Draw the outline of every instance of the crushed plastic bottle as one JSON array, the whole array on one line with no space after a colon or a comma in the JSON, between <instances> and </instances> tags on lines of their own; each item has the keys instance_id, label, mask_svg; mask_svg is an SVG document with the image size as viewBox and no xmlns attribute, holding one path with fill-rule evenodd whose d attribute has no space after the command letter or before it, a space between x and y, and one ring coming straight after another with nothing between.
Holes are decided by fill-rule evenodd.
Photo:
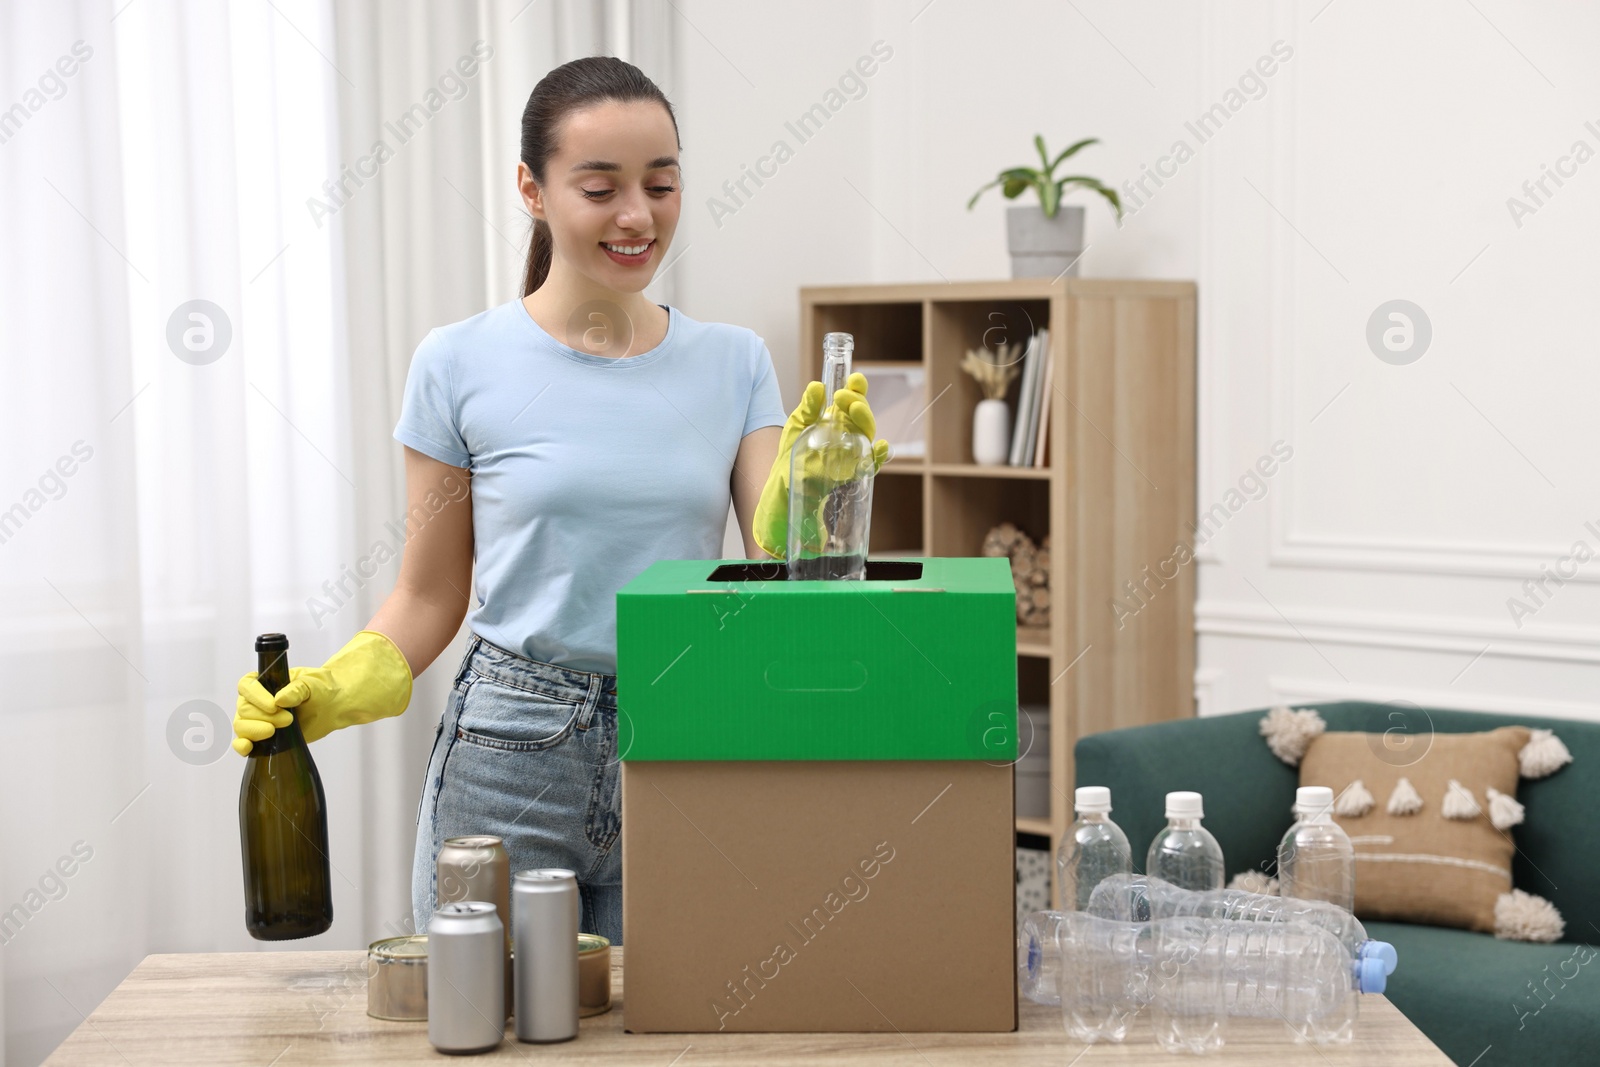
<instances>
[{"instance_id":1,"label":"crushed plastic bottle","mask_svg":"<svg viewBox=\"0 0 1600 1067\"><path fill-rule=\"evenodd\" d=\"M1066 1031L1077 1040L1119 1042L1126 1038L1135 1014L1147 1008L1157 1042L1170 1051L1207 1053L1223 1045L1226 1016L1282 1017L1295 1039L1320 1043L1346 1042L1354 1035L1354 996L1362 970L1331 932L1302 921L1264 922L1185 916L1130 923L1079 912L1040 912L1029 916L1024 925L1031 944L1018 966L1031 968L1023 989L1036 995L1053 981Z\"/></svg>"},{"instance_id":2,"label":"crushed plastic bottle","mask_svg":"<svg viewBox=\"0 0 1600 1067\"><path fill-rule=\"evenodd\" d=\"M1061 960L1057 946L1059 924L1066 913L1052 910L1032 912L1023 922L1018 937L1017 973L1020 994L1033 1002L1046 1005L1060 1005L1060 989L1059 984Z\"/></svg>"},{"instance_id":3,"label":"crushed plastic bottle","mask_svg":"<svg viewBox=\"0 0 1600 1067\"><path fill-rule=\"evenodd\" d=\"M1257 894L1231 888L1201 892L1183 889L1158 878L1141 875L1116 875L1105 878L1092 894L1087 911L1099 917L1124 921L1141 921L1179 916L1188 916L1273 923L1303 921L1331 933L1351 957L1362 964L1362 992L1384 992L1386 977L1396 969L1399 957L1391 944L1369 938L1362 923L1348 911L1326 902Z\"/></svg>"}]
</instances>

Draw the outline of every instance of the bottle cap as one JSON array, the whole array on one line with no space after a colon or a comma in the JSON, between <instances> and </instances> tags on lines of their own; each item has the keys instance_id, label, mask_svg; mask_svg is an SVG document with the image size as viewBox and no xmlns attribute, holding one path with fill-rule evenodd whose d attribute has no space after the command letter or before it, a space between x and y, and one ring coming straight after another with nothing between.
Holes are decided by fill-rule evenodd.
<instances>
[{"instance_id":1,"label":"bottle cap","mask_svg":"<svg viewBox=\"0 0 1600 1067\"><path fill-rule=\"evenodd\" d=\"M1166 794L1166 806L1165 817L1169 819L1176 818L1194 818L1198 819L1203 817L1203 799L1201 793L1190 791L1175 791Z\"/></svg>"},{"instance_id":2,"label":"bottle cap","mask_svg":"<svg viewBox=\"0 0 1600 1067\"><path fill-rule=\"evenodd\" d=\"M1385 991L1387 974L1382 960L1375 957L1367 957L1359 960L1357 964L1357 987L1360 993L1381 993Z\"/></svg>"},{"instance_id":3,"label":"bottle cap","mask_svg":"<svg viewBox=\"0 0 1600 1067\"><path fill-rule=\"evenodd\" d=\"M1334 801L1334 795L1331 787L1317 786L1302 786L1297 789L1295 809L1297 813L1314 815L1331 813Z\"/></svg>"},{"instance_id":4,"label":"bottle cap","mask_svg":"<svg viewBox=\"0 0 1600 1067\"><path fill-rule=\"evenodd\" d=\"M258 636L255 643L255 651L259 653L270 651L286 651L289 646L286 635L274 632L275 633L265 633Z\"/></svg>"},{"instance_id":5,"label":"bottle cap","mask_svg":"<svg viewBox=\"0 0 1600 1067\"><path fill-rule=\"evenodd\" d=\"M1075 789L1075 808L1080 813L1108 813L1112 810L1110 791L1108 787L1100 786L1083 786Z\"/></svg>"},{"instance_id":6,"label":"bottle cap","mask_svg":"<svg viewBox=\"0 0 1600 1067\"><path fill-rule=\"evenodd\" d=\"M1369 939L1361 944L1358 955L1363 959L1372 958L1381 961L1385 974L1392 974L1397 966L1397 952L1393 945L1387 942Z\"/></svg>"}]
</instances>

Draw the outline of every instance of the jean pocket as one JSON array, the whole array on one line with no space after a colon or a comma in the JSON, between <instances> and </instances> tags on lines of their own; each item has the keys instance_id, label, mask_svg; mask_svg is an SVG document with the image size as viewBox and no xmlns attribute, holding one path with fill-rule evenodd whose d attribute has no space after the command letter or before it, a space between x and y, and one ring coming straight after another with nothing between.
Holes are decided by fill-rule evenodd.
<instances>
[{"instance_id":1,"label":"jean pocket","mask_svg":"<svg viewBox=\"0 0 1600 1067\"><path fill-rule=\"evenodd\" d=\"M620 834L621 825L619 806L619 766L614 760L597 768L591 788L585 825L585 833L591 845L603 852L611 848Z\"/></svg>"},{"instance_id":2,"label":"jean pocket","mask_svg":"<svg viewBox=\"0 0 1600 1067\"><path fill-rule=\"evenodd\" d=\"M459 740L484 747L510 751L527 752L548 749L563 742L574 731L581 708L580 703L559 700L490 678L479 676L468 687L457 722L456 736Z\"/></svg>"}]
</instances>

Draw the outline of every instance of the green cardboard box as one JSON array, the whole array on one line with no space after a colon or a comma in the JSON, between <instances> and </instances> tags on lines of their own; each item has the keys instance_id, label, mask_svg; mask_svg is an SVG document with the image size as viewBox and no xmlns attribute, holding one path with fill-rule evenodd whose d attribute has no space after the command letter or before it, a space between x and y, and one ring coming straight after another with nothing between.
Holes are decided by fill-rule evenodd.
<instances>
[{"instance_id":1,"label":"green cardboard box","mask_svg":"<svg viewBox=\"0 0 1600 1067\"><path fill-rule=\"evenodd\" d=\"M617 593L619 753L624 761L717 760L981 760L1004 764L1017 759L1017 683L1015 589L1006 558L937 558L869 560L866 581L788 581L782 562L663 560L651 566Z\"/></svg>"},{"instance_id":2,"label":"green cardboard box","mask_svg":"<svg viewBox=\"0 0 1600 1067\"><path fill-rule=\"evenodd\" d=\"M865 582L790 582L781 563L677 560L656 563L618 593L619 754L622 758L624 924L628 970L624 1027L631 1032L1005 1032L1017 1026L1015 966L1014 797L1017 703L1015 594L1008 561L996 558L869 560Z\"/></svg>"}]
</instances>

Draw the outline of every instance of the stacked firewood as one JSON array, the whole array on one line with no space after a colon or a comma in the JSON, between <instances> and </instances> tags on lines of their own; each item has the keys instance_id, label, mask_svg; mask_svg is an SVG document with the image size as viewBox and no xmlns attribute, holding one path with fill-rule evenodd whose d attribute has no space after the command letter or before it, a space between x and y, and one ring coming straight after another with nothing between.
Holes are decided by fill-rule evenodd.
<instances>
[{"instance_id":1,"label":"stacked firewood","mask_svg":"<svg viewBox=\"0 0 1600 1067\"><path fill-rule=\"evenodd\" d=\"M1037 546L1027 534L1010 522L1003 522L990 530L984 539L980 554L991 557L1009 557L1017 596L1017 617L1020 625L1046 627L1050 622L1050 538L1047 534Z\"/></svg>"}]
</instances>

